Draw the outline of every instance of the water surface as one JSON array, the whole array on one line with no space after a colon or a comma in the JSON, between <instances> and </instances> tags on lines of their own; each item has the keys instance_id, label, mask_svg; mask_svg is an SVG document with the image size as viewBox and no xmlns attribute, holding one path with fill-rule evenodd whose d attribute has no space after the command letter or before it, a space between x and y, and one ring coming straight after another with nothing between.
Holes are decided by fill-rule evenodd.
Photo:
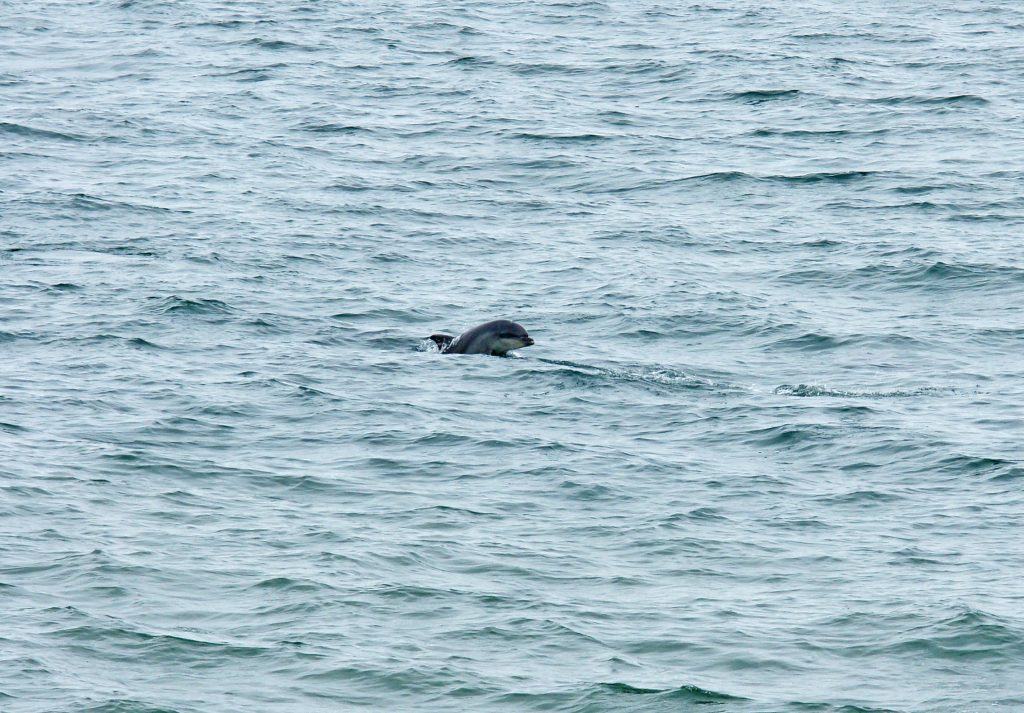
<instances>
[{"instance_id":1,"label":"water surface","mask_svg":"<svg viewBox=\"0 0 1024 713\"><path fill-rule=\"evenodd\" d=\"M970 1L929 4L562 2L168 3L6 2L0 14L0 704L7 712L496 711L696 711L802 713L1021 711L1024 647L1022 398L1024 166L1021 20L1015 4ZM496 318L519 320L538 342L514 358L439 356L422 339Z\"/></svg>"}]
</instances>

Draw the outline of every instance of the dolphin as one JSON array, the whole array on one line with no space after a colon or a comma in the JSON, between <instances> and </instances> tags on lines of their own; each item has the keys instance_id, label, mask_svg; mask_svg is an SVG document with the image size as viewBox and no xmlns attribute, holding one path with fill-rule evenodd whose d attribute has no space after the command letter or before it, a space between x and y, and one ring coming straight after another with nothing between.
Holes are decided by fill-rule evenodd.
<instances>
[{"instance_id":1,"label":"dolphin","mask_svg":"<svg viewBox=\"0 0 1024 713\"><path fill-rule=\"evenodd\" d=\"M454 354L483 354L502 356L513 350L533 345L534 341L522 326L514 322L506 320L496 320L476 326L456 337L444 334L434 334L429 337L437 346L441 353Z\"/></svg>"}]
</instances>

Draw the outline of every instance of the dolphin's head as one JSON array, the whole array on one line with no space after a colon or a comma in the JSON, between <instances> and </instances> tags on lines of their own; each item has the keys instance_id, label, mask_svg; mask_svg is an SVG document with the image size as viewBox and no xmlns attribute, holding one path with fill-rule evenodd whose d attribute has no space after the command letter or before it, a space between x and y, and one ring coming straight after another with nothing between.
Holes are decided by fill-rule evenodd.
<instances>
[{"instance_id":1,"label":"dolphin's head","mask_svg":"<svg viewBox=\"0 0 1024 713\"><path fill-rule=\"evenodd\" d=\"M503 355L513 350L533 345L534 341L522 326L514 322L503 320L493 323L495 332L491 353L495 355Z\"/></svg>"}]
</instances>

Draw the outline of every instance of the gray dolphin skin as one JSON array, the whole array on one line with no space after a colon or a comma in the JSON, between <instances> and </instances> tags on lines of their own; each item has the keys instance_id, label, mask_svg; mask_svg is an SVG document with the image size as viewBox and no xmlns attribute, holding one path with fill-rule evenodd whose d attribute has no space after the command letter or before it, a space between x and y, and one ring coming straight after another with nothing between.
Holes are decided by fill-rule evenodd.
<instances>
[{"instance_id":1,"label":"gray dolphin skin","mask_svg":"<svg viewBox=\"0 0 1024 713\"><path fill-rule=\"evenodd\" d=\"M443 334L434 334L429 337L438 346L440 353L453 354L482 354L502 356L513 350L533 345L534 341L522 326L509 320L495 320L477 326L456 337Z\"/></svg>"}]
</instances>

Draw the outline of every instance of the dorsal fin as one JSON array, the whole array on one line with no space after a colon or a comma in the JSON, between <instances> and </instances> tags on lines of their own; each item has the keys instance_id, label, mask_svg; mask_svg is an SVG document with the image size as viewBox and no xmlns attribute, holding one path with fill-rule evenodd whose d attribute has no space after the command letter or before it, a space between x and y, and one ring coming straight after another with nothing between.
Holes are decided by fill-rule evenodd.
<instances>
[{"instance_id":1,"label":"dorsal fin","mask_svg":"<svg viewBox=\"0 0 1024 713\"><path fill-rule=\"evenodd\" d=\"M455 336L443 334L433 334L428 337L437 345L439 352L444 352L450 345L455 338Z\"/></svg>"}]
</instances>

